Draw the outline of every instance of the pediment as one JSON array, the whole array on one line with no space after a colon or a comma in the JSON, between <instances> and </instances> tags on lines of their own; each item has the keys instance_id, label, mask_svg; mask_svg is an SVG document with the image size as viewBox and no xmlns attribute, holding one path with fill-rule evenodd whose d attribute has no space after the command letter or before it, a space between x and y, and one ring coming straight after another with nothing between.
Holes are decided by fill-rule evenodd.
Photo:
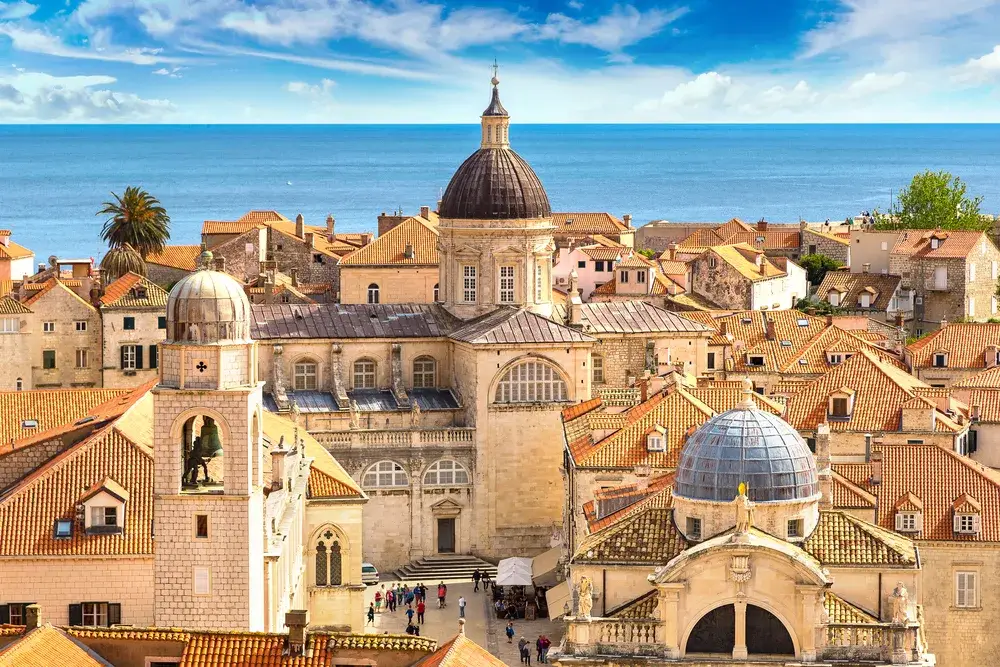
<instances>
[{"instance_id":1,"label":"pediment","mask_svg":"<svg viewBox=\"0 0 1000 667\"><path fill-rule=\"evenodd\" d=\"M451 517L458 516L461 512L463 508L460 504L449 498L445 498L432 505L431 508L432 514L436 516L447 517Z\"/></svg>"},{"instance_id":2,"label":"pediment","mask_svg":"<svg viewBox=\"0 0 1000 667\"><path fill-rule=\"evenodd\" d=\"M483 253L481 249L470 245L461 245L453 249L453 254L457 256L472 257L481 257Z\"/></svg>"}]
</instances>

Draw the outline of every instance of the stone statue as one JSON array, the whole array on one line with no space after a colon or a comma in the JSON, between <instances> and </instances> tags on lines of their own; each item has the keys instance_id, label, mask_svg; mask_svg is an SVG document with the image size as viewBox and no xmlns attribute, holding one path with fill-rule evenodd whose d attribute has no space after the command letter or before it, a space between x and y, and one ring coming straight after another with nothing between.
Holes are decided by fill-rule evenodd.
<instances>
[{"instance_id":1,"label":"stone statue","mask_svg":"<svg viewBox=\"0 0 1000 667\"><path fill-rule=\"evenodd\" d=\"M741 482L739 486L739 492L733 503L736 509L736 532L739 534L746 534L753 525L753 513L755 504L750 501L746 493L746 484Z\"/></svg>"},{"instance_id":2,"label":"stone statue","mask_svg":"<svg viewBox=\"0 0 1000 667\"><path fill-rule=\"evenodd\" d=\"M351 399L349 403L350 413L350 427L352 430L356 430L360 428L360 410L356 400Z\"/></svg>"},{"instance_id":3,"label":"stone statue","mask_svg":"<svg viewBox=\"0 0 1000 667\"><path fill-rule=\"evenodd\" d=\"M892 607L892 623L903 624L909 622L907 609L908 607L909 597L908 592L903 582L897 582L896 586L893 590L890 596Z\"/></svg>"},{"instance_id":4,"label":"stone statue","mask_svg":"<svg viewBox=\"0 0 1000 667\"><path fill-rule=\"evenodd\" d=\"M593 606L593 587L589 577L583 576L578 585L578 616L584 618L590 618L590 613Z\"/></svg>"},{"instance_id":5,"label":"stone statue","mask_svg":"<svg viewBox=\"0 0 1000 667\"><path fill-rule=\"evenodd\" d=\"M415 427L419 425L422 412L418 402L414 399L411 404L411 425Z\"/></svg>"}]
</instances>

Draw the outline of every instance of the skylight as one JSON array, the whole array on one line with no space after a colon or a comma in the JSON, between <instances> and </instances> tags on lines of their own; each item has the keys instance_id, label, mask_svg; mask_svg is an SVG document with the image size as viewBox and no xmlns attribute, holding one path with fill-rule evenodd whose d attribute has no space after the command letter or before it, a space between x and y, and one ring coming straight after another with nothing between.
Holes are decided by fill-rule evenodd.
<instances>
[{"instance_id":1,"label":"skylight","mask_svg":"<svg viewBox=\"0 0 1000 667\"><path fill-rule=\"evenodd\" d=\"M801 318L797 320L797 325L801 327L809 326L808 325L808 320L804 318Z\"/></svg>"},{"instance_id":2,"label":"skylight","mask_svg":"<svg viewBox=\"0 0 1000 667\"><path fill-rule=\"evenodd\" d=\"M22 421L22 428L26 429L31 428L38 428L38 421L34 419L27 419Z\"/></svg>"},{"instance_id":3,"label":"skylight","mask_svg":"<svg viewBox=\"0 0 1000 667\"><path fill-rule=\"evenodd\" d=\"M780 342L780 346L785 347L791 347L792 345L791 341L789 340L781 340Z\"/></svg>"}]
</instances>

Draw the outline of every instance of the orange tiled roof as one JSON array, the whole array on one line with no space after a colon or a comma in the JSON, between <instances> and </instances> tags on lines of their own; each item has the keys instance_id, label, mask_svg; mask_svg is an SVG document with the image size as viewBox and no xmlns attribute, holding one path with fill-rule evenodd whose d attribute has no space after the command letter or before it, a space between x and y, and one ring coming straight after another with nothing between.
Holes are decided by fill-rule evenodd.
<instances>
[{"instance_id":1,"label":"orange tiled roof","mask_svg":"<svg viewBox=\"0 0 1000 667\"><path fill-rule=\"evenodd\" d=\"M658 596L655 589L606 612L605 617L610 618L647 619L658 619Z\"/></svg>"},{"instance_id":2,"label":"orange tiled roof","mask_svg":"<svg viewBox=\"0 0 1000 667\"><path fill-rule=\"evenodd\" d=\"M342 481L312 466L308 481L308 497L312 499L327 498L355 498L360 496L357 490L349 486Z\"/></svg>"},{"instance_id":3,"label":"orange tiled roof","mask_svg":"<svg viewBox=\"0 0 1000 667\"><path fill-rule=\"evenodd\" d=\"M977 388L1000 389L1000 366L995 366L978 372L971 375L958 382L955 383L951 386L956 389L970 388Z\"/></svg>"},{"instance_id":4,"label":"orange tiled roof","mask_svg":"<svg viewBox=\"0 0 1000 667\"><path fill-rule=\"evenodd\" d=\"M679 248L694 248L703 249L717 245L721 245L725 243L725 237L714 229L704 228L696 229L696 230L678 244Z\"/></svg>"},{"instance_id":5,"label":"orange tiled roof","mask_svg":"<svg viewBox=\"0 0 1000 667\"><path fill-rule=\"evenodd\" d=\"M987 248L992 245L985 233L980 231L907 230L900 233L892 250L892 254L909 256L915 258L943 259L950 258L967 258L977 247L985 243ZM936 249L931 249L931 236L936 236L940 242Z\"/></svg>"},{"instance_id":6,"label":"orange tiled roof","mask_svg":"<svg viewBox=\"0 0 1000 667\"><path fill-rule=\"evenodd\" d=\"M734 357L734 370L744 372L773 372L785 367L789 361L796 357L806 344L829 325L825 319L814 317L795 310L766 311L742 311L712 319L714 327L733 336L734 340L743 342L744 346ZM749 366L746 358L751 354L764 356L765 366ZM768 339L766 324L768 320L774 323L774 339ZM782 345L782 341L788 341L791 345Z\"/></svg>"},{"instance_id":7,"label":"orange tiled roof","mask_svg":"<svg viewBox=\"0 0 1000 667\"><path fill-rule=\"evenodd\" d=\"M12 391L0 392L0 413L3 417L0 421L0 445L35 435L50 428L74 422L87 416L92 409L108 401L131 393L131 389L58 389L54 390ZM25 420L37 420L37 426L24 427Z\"/></svg>"},{"instance_id":8,"label":"orange tiled roof","mask_svg":"<svg viewBox=\"0 0 1000 667\"><path fill-rule=\"evenodd\" d=\"M407 265L438 265L440 260L437 246L439 234L436 229L415 217L410 217L369 244L352 252L341 260L340 265L345 266L363 265L368 266ZM412 257L405 257L405 251L408 245L412 246Z\"/></svg>"},{"instance_id":9,"label":"orange tiled roof","mask_svg":"<svg viewBox=\"0 0 1000 667\"><path fill-rule=\"evenodd\" d=\"M865 349L881 361L904 371L906 367L897 357L856 334L866 332L857 332L845 330L833 325L829 325L809 341L790 359L780 369L783 373L794 374L812 374L825 373L835 366L830 363L827 353L853 354Z\"/></svg>"},{"instance_id":10,"label":"orange tiled roof","mask_svg":"<svg viewBox=\"0 0 1000 667\"><path fill-rule=\"evenodd\" d=\"M722 245L713 247L708 251L715 254L727 264L733 268L750 281L757 281L770 279L787 275L760 251L746 244L737 244L735 245ZM761 266L759 269L756 263L758 256L761 262Z\"/></svg>"},{"instance_id":11,"label":"orange tiled roof","mask_svg":"<svg viewBox=\"0 0 1000 667\"><path fill-rule=\"evenodd\" d=\"M250 210L238 219L241 222L266 223L288 221L286 217L274 210Z\"/></svg>"},{"instance_id":12,"label":"orange tiled roof","mask_svg":"<svg viewBox=\"0 0 1000 667\"><path fill-rule=\"evenodd\" d=\"M848 602L828 589L825 593L824 606L831 623L856 624L873 624L881 622L876 616L869 612L859 607Z\"/></svg>"},{"instance_id":13,"label":"orange tiled roof","mask_svg":"<svg viewBox=\"0 0 1000 667\"><path fill-rule=\"evenodd\" d=\"M416 663L413 667L504 667L506 663L500 660L466 636L463 630L453 639L439 647L435 652Z\"/></svg>"},{"instance_id":14,"label":"orange tiled roof","mask_svg":"<svg viewBox=\"0 0 1000 667\"><path fill-rule=\"evenodd\" d=\"M590 257L594 260L605 261L611 261L620 259L627 250L624 246L620 247L609 247L601 245L596 245L579 248L579 250Z\"/></svg>"},{"instance_id":15,"label":"orange tiled roof","mask_svg":"<svg viewBox=\"0 0 1000 667\"><path fill-rule=\"evenodd\" d=\"M933 353L944 350L948 351L948 368L986 368L986 349L992 346L1000 347L1000 323L950 323L945 326L907 346L913 368L932 368Z\"/></svg>"},{"instance_id":16,"label":"orange tiled roof","mask_svg":"<svg viewBox=\"0 0 1000 667\"><path fill-rule=\"evenodd\" d=\"M876 443L873 450L882 453L881 484L869 484L870 467L865 464L834 464L833 469L878 498L877 523L890 531L895 527L894 503L910 493L922 504L922 530L914 539L972 542L1000 542L1000 473L938 445L890 444ZM981 532L977 534L955 534L953 528L954 502L964 494L975 499L981 506Z\"/></svg>"},{"instance_id":17,"label":"orange tiled roof","mask_svg":"<svg viewBox=\"0 0 1000 667\"><path fill-rule=\"evenodd\" d=\"M855 273L839 271L827 271L814 296L819 300L827 302L830 291L837 290L841 295L839 302L846 308L851 309L861 308L860 299L862 292L868 290L872 297L869 309L883 311L887 309L893 296L899 287L901 277L887 274L865 273Z\"/></svg>"},{"instance_id":18,"label":"orange tiled roof","mask_svg":"<svg viewBox=\"0 0 1000 667\"><path fill-rule=\"evenodd\" d=\"M833 484L833 504L836 509L875 509L877 501L875 496L837 472L833 470L832 474Z\"/></svg>"},{"instance_id":19,"label":"orange tiled roof","mask_svg":"<svg viewBox=\"0 0 1000 667\"><path fill-rule=\"evenodd\" d=\"M573 234L578 235L617 235L633 230L617 217L605 212L593 213L557 213L552 214L555 235Z\"/></svg>"},{"instance_id":20,"label":"orange tiled roof","mask_svg":"<svg viewBox=\"0 0 1000 667\"><path fill-rule=\"evenodd\" d=\"M10 296L2 296L0 299L0 315L8 315L29 314L33 312L23 304Z\"/></svg>"},{"instance_id":21,"label":"orange tiled roof","mask_svg":"<svg viewBox=\"0 0 1000 667\"><path fill-rule=\"evenodd\" d=\"M6 491L0 499L0 556L129 555L150 556L153 551L151 524L153 516L153 471L152 452L130 440L114 426L107 426L52 458ZM76 507L86 490L108 478L114 480L129 492L129 499L125 509L123 533L88 535L76 517ZM74 519L73 536L67 539L57 539L52 535L56 519Z\"/></svg>"},{"instance_id":22,"label":"orange tiled roof","mask_svg":"<svg viewBox=\"0 0 1000 667\"><path fill-rule=\"evenodd\" d=\"M662 565L686 549L689 544L674 524L672 508L649 507L629 513L616 522L589 535L583 539L571 562L576 563L619 563L633 565Z\"/></svg>"},{"instance_id":23,"label":"orange tiled roof","mask_svg":"<svg viewBox=\"0 0 1000 667\"><path fill-rule=\"evenodd\" d=\"M0 649L0 667L109 667L110 663L102 659L87 647L68 636L64 631L49 625L45 625L29 631L22 637L6 647Z\"/></svg>"},{"instance_id":24,"label":"orange tiled roof","mask_svg":"<svg viewBox=\"0 0 1000 667\"><path fill-rule=\"evenodd\" d=\"M28 258L34 256L34 252L12 241L11 240L7 246L0 244L0 259L14 260Z\"/></svg>"},{"instance_id":25,"label":"orange tiled roof","mask_svg":"<svg viewBox=\"0 0 1000 667\"><path fill-rule=\"evenodd\" d=\"M40 288L35 291L23 301L24 305L31 306L41 300L42 297L56 289L64 290L74 298L89 308L94 309L93 305L78 295L77 293L70 289L70 286L80 286L80 280L63 280L51 278L41 284Z\"/></svg>"},{"instance_id":26,"label":"orange tiled roof","mask_svg":"<svg viewBox=\"0 0 1000 667\"><path fill-rule=\"evenodd\" d=\"M840 510L826 510L820 512L820 519L814 531L802 544L802 548L818 559L823 565L844 566L869 566L873 565L908 568L915 568L917 564L916 550L912 541L893 532L869 523Z\"/></svg>"},{"instance_id":27,"label":"orange tiled roof","mask_svg":"<svg viewBox=\"0 0 1000 667\"><path fill-rule=\"evenodd\" d=\"M634 513L650 508L668 508L672 506L672 495L675 476L674 471L655 478L651 480L643 495L634 503L603 517L598 517L592 502L585 503L584 514L588 524L588 532L594 533L607 527Z\"/></svg>"},{"instance_id":28,"label":"orange tiled roof","mask_svg":"<svg viewBox=\"0 0 1000 667\"><path fill-rule=\"evenodd\" d=\"M800 230L796 229L770 228L764 231L757 230L738 232L727 238L726 243L744 243L758 249L765 250L799 250L801 243Z\"/></svg>"},{"instance_id":29,"label":"orange tiled roof","mask_svg":"<svg viewBox=\"0 0 1000 667\"><path fill-rule=\"evenodd\" d=\"M655 263L638 253L636 253L631 255L617 264L615 268L641 268L656 267Z\"/></svg>"},{"instance_id":30,"label":"orange tiled roof","mask_svg":"<svg viewBox=\"0 0 1000 667\"><path fill-rule=\"evenodd\" d=\"M101 305L106 308L165 308L168 296L167 292L144 277L134 273L130 272L106 286L104 293L100 298ZM136 288L145 289L145 296L141 297L134 291Z\"/></svg>"},{"instance_id":31,"label":"orange tiled roof","mask_svg":"<svg viewBox=\"0 0 1000 667\"><path fill-rule=\"evenodd\" d=\"M196 262L202 251L200 245L167 245L159 252L148 255L145 260L147 264L153 264L192 272L196 270L197 266Z\"/></svg>"}]
</instances>

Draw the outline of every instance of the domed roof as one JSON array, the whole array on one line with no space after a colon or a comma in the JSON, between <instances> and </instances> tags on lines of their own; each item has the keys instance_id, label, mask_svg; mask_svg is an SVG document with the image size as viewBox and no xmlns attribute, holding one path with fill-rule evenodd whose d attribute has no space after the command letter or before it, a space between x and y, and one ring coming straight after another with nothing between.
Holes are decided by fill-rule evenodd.
<instances>
[{"instance_id":1,"label":"domed roof","mask_svg":"<svg viewBox=\"0 0 1000 667\"><path fill-rule=\"evenodd\" d=\"M452 178L445 192L439 207L439 216L443 218L466 219L522 219L551 217L551 207L546 193L538 177L525 160L510 148L481 148L464 161Z\"/></svg>"},{"instance_id":2,"label":"domed roof","mask_svg":"<svg viewBox=\"0 0 1000 667\"><path fill-rule=\"evenodd\" d=\"M818 473L812 453L800 435L780 417L757 409L748 399L747 403L709 419L686 442L681 453L676 474L674 495L690 499L729 502L737 496L739 483L746 482L749 499L760 502L805 499L819 493Z\"/></svg>"},{"instance_id":3,"label":"domed roof","mask_svg":"<svg viewBox=\"0 0 1000 667\"><path fill-rule=\"evenodd\" d=\"M245 342L250 340L250 327L251 307L242 285L226 273L209 269L212 262L212 254L206 251L200 257L202 268L178 281L170 291L167 304L167 342L215 343L220 342Z\"/></svg>"}]
</instances>

